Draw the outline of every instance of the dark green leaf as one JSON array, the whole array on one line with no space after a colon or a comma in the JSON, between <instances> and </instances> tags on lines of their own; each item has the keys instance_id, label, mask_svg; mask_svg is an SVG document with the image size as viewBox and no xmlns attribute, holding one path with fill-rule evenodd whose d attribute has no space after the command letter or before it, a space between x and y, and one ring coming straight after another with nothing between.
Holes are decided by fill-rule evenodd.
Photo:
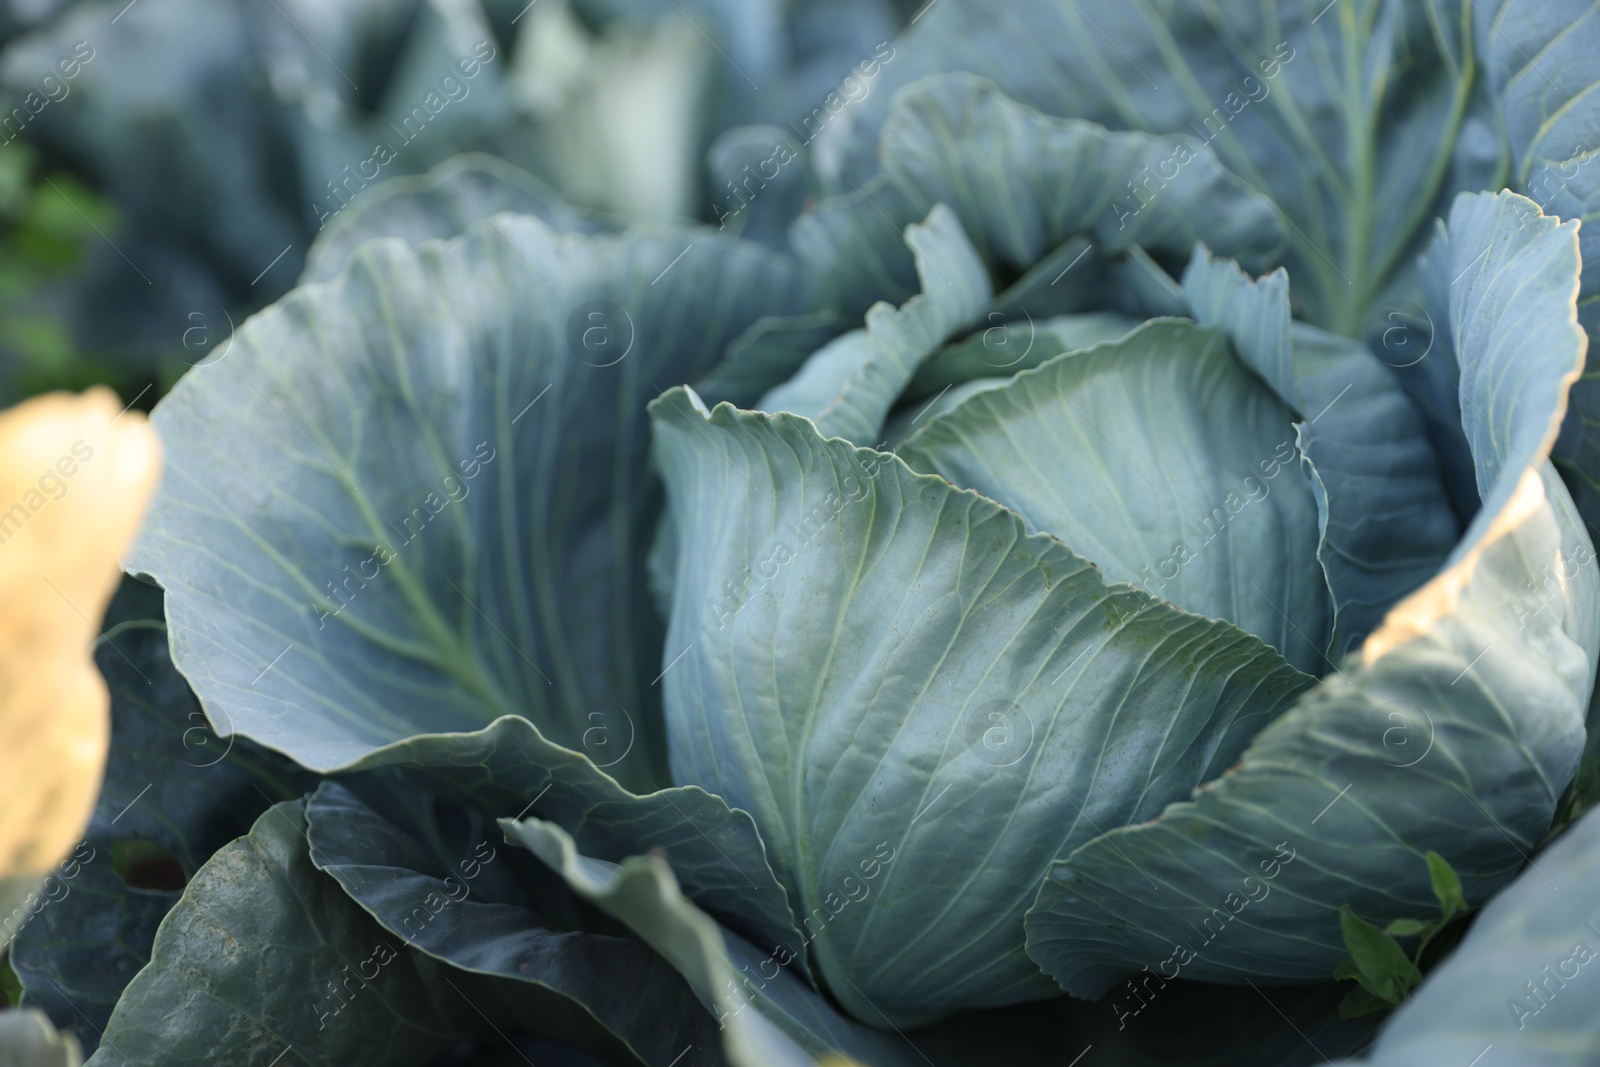
<instances>
[{"instance_id":1,"label":"dark green leaf","mask_svg":"<svg viewBox=\"0 0 1600 1067\"><path fill-rule=\"evenodd\" d=\"M1420 979L1420 972L1397 942L1382 930L1360 918L1347 905L1340 908L1340 929L1349 954L1350 966L1342 969L1345 973L1336 973L1336 977L1353 976L1367 992L1391 1005L1397 1003Z\"/></svg>"},{"instance_id":2,"label":"dark green leaf","mask_svg":"<svg viewBox=\"0 0 1600 1067\"><path fill-rule=\"evenodd\" d=\"M1439 854L1430 850L1427 854L1426 858L1433 890L1440 903L1444 919L1448 920L1453 916L1468 910L1468 904L1465 898L1460 878L1450 864Z\"/></svg>"},{"instance_id":3,"label":"dark green leaf","mask_svg":"<svg viewBox=\"0 0 1600 1067\"><path fill-rule=\"evenodd\" d=\"M445 820L443 810L420 797L414 782L401 778L375 793L393 815L385 819L348 787L325 782L306 804L311 860L394 937L412 949L477 978L474 1002L503 1029L573 1039L583 1035L583 1026L560 1021L590 1015L634 1055L653 1067L721 1067L716 1026L677 971L641 941L594 929L564 885L523 851L509 848L492 820Z\"/></svg>"},{"instance_id":4,"label":"dark green leaf","mask_svg":"<svg viewBox=\"0 0 1600 1067\"><path fill-rule=\"evenodd\" d=\"M1364 988L1358 986L1348 991L1339 1006L1339 1019L1348 1020L1390 1010L1394 1006L1391 1002L1374 995Z\"/></svg>"},{"instance_id":5,"label":"dark green leaf","mask_svg":"<svg viewBox=\"0 0 1600 1067\"><path fill-rule=\"evenodd\" d=\"M44 905L20 931L10 955L31 1004L43 1008L61 1030L73 1033L91 1054L116 1002L136 973L147 963L158 925L179 897L182 886L223 844L247 832L255 818L276 801L296 796L315 784L315 778L281 757L210 723L168 656L166 629L157 623L130 623L110 633L96 649L95 660L111 694L111 753L101 793L83 843L47 886ZM131 847L169 859L168 878L158 887L114 869L114 856Z\"/></svg>"}]
</instances>

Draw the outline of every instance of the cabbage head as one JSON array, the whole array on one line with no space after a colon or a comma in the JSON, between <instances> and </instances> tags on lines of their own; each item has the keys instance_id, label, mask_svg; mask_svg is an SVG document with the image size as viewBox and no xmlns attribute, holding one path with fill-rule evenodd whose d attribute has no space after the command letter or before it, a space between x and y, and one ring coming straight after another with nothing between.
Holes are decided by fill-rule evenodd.
<instances>
[{"instance_id":1,"label":"cabbage head","mask_svg":"<svg viewBox=\"0 0 1600 1067\"><path fill-rule=\"evenodd\" d=\"M435 1064L526 1039L530 1061L681 1065L1286 1064L1368 1054L1379 1064L1584 1064L1600 1051L1595 831L1600 496L1599 397L1584 367L1600 271L1587 220L1599 199L1600 13L1567 0L1268 0L1261 4L934 0L780 166L759 152L721 226L598 227L578 212L524 213L510 168L475 163L474 193L511 211L467 217L442 171L353 204L297 289L241 326L221 356L187 374L154 412L166 455L162 486L127 568L164 588L166 623L111 635L98 658L129 759L111 767L89 841L154 840L183 867L187 885L158 900L107 880L44 913L15 943L18 977L41 999L83 965L78 930L94 916L119 932L124 972L84 981L102 1062ZM748 129L719 158L765 143Z\"/></svg>"}]
</instances>

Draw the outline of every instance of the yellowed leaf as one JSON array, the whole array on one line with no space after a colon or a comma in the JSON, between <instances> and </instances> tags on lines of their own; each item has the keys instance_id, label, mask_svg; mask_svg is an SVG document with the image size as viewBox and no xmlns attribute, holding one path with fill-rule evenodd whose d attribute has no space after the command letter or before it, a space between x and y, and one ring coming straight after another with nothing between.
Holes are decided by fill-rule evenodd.
<instances>
[{"instance_id":1,"label":"yellowed leaf","mask_svg":"<svg viewBox=\"0 0 1600 1067\"><path fill-rule=\"evenodd\" d=\"M160 443L142 413L127 411L112 391L100 387L81 395L58 393L31 400L0 414L0 879L38 878L68 855L88 822L101 780L109 738L108 692L90 657L98 625L119 578L118 558L129 547L155 488L160 468Z\"/></svg>"}]
</instances>

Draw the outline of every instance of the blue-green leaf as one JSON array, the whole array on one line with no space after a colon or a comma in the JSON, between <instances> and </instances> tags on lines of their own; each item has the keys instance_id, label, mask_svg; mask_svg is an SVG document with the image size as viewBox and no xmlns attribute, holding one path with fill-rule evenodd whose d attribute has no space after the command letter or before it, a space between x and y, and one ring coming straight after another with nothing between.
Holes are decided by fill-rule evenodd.
<instances>
[{"instance_id":1,"label":"blue-green leaf","mask_svg":"<svg viewBox=\"0 0 1600 1067\"><path fill-rule=\"evenodd\" d=\"M768 393L759 404L760 410L787 411L811 417L824 437L838 437L867 446L877 443L887 413L923 362L960 327L967 325L994 294L984 266L952 211L941 204L934 206L924 223L906 228L905 242L913 255L923 290L897 309L881 302L867 312L866 326L837 338L810 357L794 378Z\"/></svg>"},{"instance_id":2,"label":"blue-green leaf","mask_svg":"<svg viewBox=\"0 0 1600 1067\"><path fill-rule=\"evenodd\" d=\"M711 370L696 386L710 403L725 401L748 407L765 393L790 378L806 359L841 331L843 320L835 311L825 309L801 315L760 318L728 346L726 359Z\"/></svg>"},{"instance_id":3,"label":"blue-green leaf","mask_svg":"<svg viewBox=\"0 0 1600 1067\"><path fill-rule=\"evenodd\" d=\"M150 965L140 972L119 1001L91 1063L95 1067L163 1067L176 1063L204 1063L222 1067L265 1067L292 1047L299 1063L342 1063L351 1067L419 1067L463 1037L492 1037L494 1032L466 998L476 989L464 974L454 990L448 968L403 946L348 898L334 879L315 870L308 855L302 801L268 808L248 835L224 847L198 872L157 933Z\"/></svg>"},{"instance_id":4,"label":"blue-green leaf","mask_svg":"<svg viewBox=\"0 0 1600 1067\"><path fill-rule=\"evenodd\" d=\"M792 241L847 314L859 314L877 298L900 304L914 294L916 281L898 231L942 202L953 210L987 265L998 276L1027 270L1072 238L1084 236L1104 255L1117 256L1137 245L1151 252L1184 258L1198 240L1262 266L1282 247L1283 231L1268 202L1222 166L1212 152L1189 137L1154 137L1138 133L1112 133L1092 123L1051 118L1008 98L986 79L955 74L924 81L897 94L879 146L882 173L823 204L795 224ZM1100 271L1066 261L1055 272L1062 292L1094 283ZM1148 179L1161 192L1140 194L1133 190ZM1040 315L1085 309L1063 306L1034 310Z\"/></svg>"},{"instance_id":5,"label":"blue-green leaf","mask_svg":"<svg viewBox=\"0 0 1600 1067\"><path fill-rule=\"evenodd\" d=\"M455 237L477 222L502 213L536 215L554 230L566 233L592 233L615 227L611 221L568 205L554 189L522 170L495 157L470 152L447 160L423 175L399 177L381 184L357 198L323 226L307 255L300 282L330 281L344 269L356 247L369 240L395 236L414 246L426 240Z\"/></svg>"},{"instance_id":6,"label":"blue-green leaf","mask_svg":"<svg viewBox=\"0 0 1600 1067\"><path fill-rule=\"evenodd\" d=\"M552 744L529 721L510 715L474 733L424 735L378 749L351 766L350 771L396 769L447 798L493 816L533 813L562 827L589 856L616 863L643 850L661 850L671 859L680 885L696 903L760 946L789 945L803 972L808 957L785 891L774 875L752 818L694 784L634 796L595 764L618 764L636 738L636 727L627 717L595 715L582 740L583 753Z\"/></svg>"},{"instance_id":7,"label":"blue-green leaf","mask_svg":"<svg viewBox=\"0 0 1600 1067\"><path fill-rule=\"evenodd\" d=\"M762 952L724 930L680 894L670 866L659 856L636 856L617 864L579 854L570 836L552 824L531 818L500 820L507 839L528 849L564 878L571 888L627 925L686 976L691 987L722 1028L724 1047L731 1067L813 1067L813 1057L834 1049L860 1054L882 1067L911 1067L916 1049L903 1046L899 1039L856 1024L840 1014L785 967L786 954Z\"/></svg>"},{"instance_id":8,"label":"blue-green leaf","mask_svg":"<svg viewBox=\"0 0 1600 1067\"><path fill-rule=\"evenodd\" d=\"M913 401L937 395L947 387L958 386L973 379L1016 374L1040 365L1059 354L1122 337L1139 325L1139 320L1115 313L1097 312L1035 320L1025 315L1021 321L1014 321L997 312L987 312L979 324L982 328L963 340L946 346L925 362L906 389L906 397Z\"/></svg>"},{"instance_id":9,"label":"blue-green leaf","mask_svg":"<svg viewBox=\"0 0 1600 1067\"><path fill-rule=\"evenodd\" d=\"M1109 582L1131 583L1191 613L1226 620L1277 648L1299 671L1321 674L1331 622L1327 588L1316 567L1318 502L1297 460L1292 412L1229 353L1224 334L1188 323L1157 320L1123 338L1068 355L1012 378L1006 386L981 392L942 416L930 420L898 450L910 466L979 492L1023 514L1032 530L1052 534L1101 568Z\"/></svg>"},{"instance_id":10,"label":"blue-green leaf","mask_svg":"<svg viewBox=\"0 0 1600 1067\"><path fill-rule=\"evenodd\" d=\"M774 126L759 125L731 128L718 137L709 148L706 161L712 209L718 228L786 251L788 224L802 212L806 199L813 194L811 170L803 149L788 132Z\"/></svg>"},{"instance_id":11,"label":"blue-green leaf","mask_svg":"<svg viewBox=\"0 0 1600 1067\"><path fill-rule=\"evenodd\" d=\"M540 885L550 876L520 850L506 849L491 819L450 819L402 776L375 792L390 815L382 817L352 789L328 781L307 801L305 813L310 857L317 869L328 875L395 940L454 969L478 976L475 1005L504 1026L546 1036L575 1036L563 1016L594 1017L627 1051L653 1067L722 1064L714 1021L671 965L639 941L599 930L562 884Z\"/></svg>"},{"instance_id":12,"label":"blue-green leaf","mask_svg":"<svg viewBox=\"0 0 1600 1067\"><path fill-rule=\"evenodd\" d=\"M1544 835L1581 754L1599 637L1600 574L1570 497L1545 460L1584 353L1572 306L1578 267L1574 228L1545 218L1521 196L1462 196L1452 213L1446 260L1456 279L1442 326L1457 340L1462 408L1486 503L1443 571L1393 609L1356 655L1256 738L1235 768L1147 824L1126 826L1080 848L1056 868L1028 919L1030 952L1072 992L1095 996L1145 964L1170 959L1176 945L1195 954L1185 973L1206 980L1311 979L1328 974L1343 953L1338 921L1341 904L1377 922L1435 912L1437 904L1424 854L1436 850L1459 873L1465 898L1476 905L1509 879ZM1528 282L1528 264L1564 262L1568 284L1541 288ZM1530 604L1528 589L1544 567L1564 567L1564 584Z\"/></svg>"},{"instance_id":13,"label":"blue-green leaf","mask_svg":"<svg viewBox=\"0 0 1600 1067\"><path fill-rule=\"evenodd\" d=\"M957 1010L1049 997L1054 990L1023 951L1022 916L1051 860L1110 826L1140 821L1230 765L1250 738L1311 682L1268 646L1232 626L1183 613L1133 587L1110 584L1092 564L991 501L910 469L896 457L822 438L807 419L700 406L692 391L670 391L653 404L658 451L681 543L697 547L679 554L664 679L675 779L703 784L753 815L810 943L814 970L832 995L863 1022L906 1028Z\"/></svg>"},{"instance_id":14,"label":"blue-green leaf","mask_svg":"<svg viewBox=\"0 0 1600 1067\"><path fill-rule=\"evenodd\" d=\"M632 753L612 773L635 785L663 777L657 689L661 632L645 591L645 547L654 529L660 493L648 471L644 403L657 387L692 378L718 360L726 344L763 314L790 312L789 263L755 246L696 229L619 237L560 236L534 218L502 216L455 239L410 249L393 240L368 243L333 282L305 286L240 328L225 356L182 380L153 416L167 451L163 486L129 566L164 586L174 657L210 714L317 771L341 768L383 745L422 733L476 729L505 714L526 715L554 740L576 748L597 714L630 716L639 734Z\"/></svg>"},{"instance_id":15,"label":"blue-green leaf","mask_svg":"<svg viewBox=\"0 0 1600 1067\"><path fill-rule=\"evenodd\" d=\"M1511 186L1525 193L1550 214L1582 221L1579 242L1585 266L1578 302L1579 320L1592 339L1600 328L1600 172L1600 99L1593 90L1600 73L1600 13L1583 0L1501 0L1488 18L1481 19L1476 29L1490 84L1500 104L1515 163ZM1572 389L1571 407L1553 458L1572 488L1586 521L1600 524L1600 371L1590 368Z\"/></svg>"},{"instance_id":16,"label":"blue-green leaf","mask_svg":"<svg viewBox=\"0 0 1600 1067\"><path fill-rule=\"evenodd\" d=\"M1391 371L1362 344L1291 321L1288 277L1281 269L1255 282L1231 263L1219 260L1198 247L1182 282L1196 318L1226 331L1240 357L1269 382L1280 398L1298 412L1297 441L1316 491L1320 533L1318 557L1332 595L1335 615L1331 656L1338 660L1379 624L1388 609L1439 571L1459 538L1460 526L1444 488L1440 464L1426 426Z\"/></svg>"},{"instance_id":17,"label":"blue-green leaf","mask_svg":"<svg viewBox=\"0 0 1600 1067\"><path fill-rule=\"evenodd\" d=\"M866 188L875 141L893 107L889 90L936 72L964 70L993 79L1010 97L1050 115L1089 119L1112 127L1199 138L1253 195L1269 198L1291 245L1288 262L1309 322L1352 336L1365 331L1374 300L1401 279L1430 226L1457 191L1498 187L1503 151L1494 120L1482 104L1472 36L1488 18L1479 5L1423 0L1277 0L1237 5L1166 0L1091 5L1072 0L939 0L896 41L897 58L855 116L843 179ZM1189 178L1168 179L1170 170L1156 174L1138 199L1118 182L1123 201L1158 211ZM1194 233L1221 254L1239 257L1242 250Z\"/></svg>"}]
</instances>

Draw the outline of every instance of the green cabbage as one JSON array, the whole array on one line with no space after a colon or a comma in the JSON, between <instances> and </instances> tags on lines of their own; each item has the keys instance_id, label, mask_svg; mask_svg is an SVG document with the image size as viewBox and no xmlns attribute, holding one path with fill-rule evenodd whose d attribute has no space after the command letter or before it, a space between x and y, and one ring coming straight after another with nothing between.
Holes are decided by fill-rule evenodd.
<instances>
[{"instance_id":1,"label":"green cabbage","mask_svg":"<svg viewBox=\"0 0 1600 1067\"><path fill-rule=\"evenodd\" d=\"M173 787L144 802L170 833L93 825L91 841L156 837L188 879L158 900L103 873L18 937L13 958L24 987L68 1027L73 988L94 1003L93 1063L425 1064L520 1040L558 1062L778 1065L845 1057L867 1064L1312 1063L1371 1050L1374 1062L1587 1064L1599 1054L1594 877L1600 579L1591 534L1600 518L1599 400L1584 365L1593 312L1600 12L1565 0L1279 0L1257 4L939 0L917 14L860 98L828 115L797 176L761 181L739 226L635 226L575 209L504 163L468 157L364 200L313 248L304 284L239 327L224 358L189 372L154 412L168 458L161 492L127 568L164 589L166 627L114 632L104 645L164 683L155 701L103 650L117 728L135 735L202 710L237 802ZM95 976L71 929L94 920L123 944L123 971ZM107 778L118 797L179 754L172 729ZM722 163L776 159L779 132L752 126L711 149ZM467 175L497 214L465 213L445 186Z\"/></svg>"}]
</instances>

